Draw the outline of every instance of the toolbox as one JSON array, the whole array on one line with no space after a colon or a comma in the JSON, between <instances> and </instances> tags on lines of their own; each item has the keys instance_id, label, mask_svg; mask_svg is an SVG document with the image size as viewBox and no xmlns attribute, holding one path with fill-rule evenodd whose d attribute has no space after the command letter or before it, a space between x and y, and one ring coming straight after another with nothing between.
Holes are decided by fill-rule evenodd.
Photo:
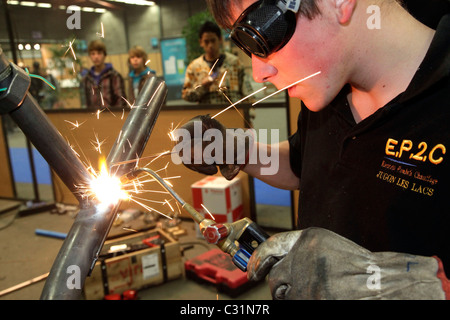
<instances>
[{"instance_id":1,"label":"toolbox","mask_svg":"<svg viewBox=\"0 0 450 320\"><path fill-rule=\"evenodd\" d=\"M185 272L186 278L196 281L203 284L207 284L215 286L218 291L226 294L231 297L235 297L246 291L256 284L247 280L247 274L236 267L232 261L231 257L219 249L212 249L185 262Z\"/></svg>"},{"instance_id":2,"label":"toolbox","mask_svg":"<svg viewBox=\"0 0 450 320\"><path fill-rule=\"evenodd\" d=\"M175 240L167 233L160 229L155 229L145 232L141 232L131 235L113 239L105 242L98 259L94 267L90 276L86 278L84 289L85 300L95 300L102 299L106 296L121 294L129 289L138 290L161 284L167 281L181 277L183 273L180 247L179 243Z\"/></svg>"}]
</instances>

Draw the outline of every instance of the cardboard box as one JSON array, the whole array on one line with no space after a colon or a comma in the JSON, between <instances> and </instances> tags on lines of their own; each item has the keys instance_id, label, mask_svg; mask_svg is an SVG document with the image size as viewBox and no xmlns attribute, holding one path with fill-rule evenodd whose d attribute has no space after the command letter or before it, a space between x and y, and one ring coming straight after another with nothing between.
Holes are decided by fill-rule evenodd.
<instances>
[{"instance_id":1,"label":"cardboard box","mask_svg":"<svg viewBox=\"0 0 450 320\"><path fill-rule=\"evenodd\" d=\"M202 205L214 216L214 220L218 223L229 223L243 218L242 187L240 178L237 177L230 181L220 176L209 176L191 185L193 200L193 207L207 218L212 219Z\"/></svg>"},{"instance_id":2,"label":"cardboard box","mask_svg":"<svg viewBox=\"0 0 450 320\"><path fill-rule=\"evenodd\" d=\"M111 240L105 242L97 262L90 276L86 278L84 289L84 295L87 300L96 300L101 299L108 294L121 294L125 291L131 289L138 290L156 285L181 277L183 273L183 268L179 243L173 239L170 235L159 229L154 229L147 232L143 232Z\"/></svg>"}]
</instances>

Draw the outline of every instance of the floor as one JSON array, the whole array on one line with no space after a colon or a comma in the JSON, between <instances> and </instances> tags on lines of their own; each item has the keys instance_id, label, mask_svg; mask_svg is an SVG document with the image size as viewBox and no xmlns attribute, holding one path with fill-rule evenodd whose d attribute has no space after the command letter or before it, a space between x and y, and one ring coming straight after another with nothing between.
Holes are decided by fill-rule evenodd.
<instances>
[{"instance_id":1,"label":"floor","mask_svg":"<svg viewBox=\"0 0 450 320\"><path fill-rule=\"evenodd\" d=\"M36 235L34 230L43 229L64 233L68 232L79 209L71 207L63 208L64 213L54 213L47 211L21 216L16 215L22 207L15 208L19 203L12 201L0 200L0 261L0 300L39 300L45 281L44 279L7 294L1 294L4 290L40 276L48 272L52 266L55 258L64 240L52 237ZM201 284L187 278L183 273L180 278L138 292L138 299L145 300L270 300L271 298L267 283L263 282L251 288L234 298L220 291L213 284ZM197 243L191 249L184 251L183 262L216 247L212 245L205 245L204 240L197 237L194 222L184 220L179 224L180 228L186 230L186 234L178 238L181 247L187 247L187 243Z\"/></svg>"}]
</instances>

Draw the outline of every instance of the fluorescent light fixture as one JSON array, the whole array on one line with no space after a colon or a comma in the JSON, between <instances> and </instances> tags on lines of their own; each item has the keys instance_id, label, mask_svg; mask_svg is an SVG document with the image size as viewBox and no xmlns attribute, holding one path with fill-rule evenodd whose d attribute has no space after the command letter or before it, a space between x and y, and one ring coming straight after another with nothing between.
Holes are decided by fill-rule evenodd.
<instances>
[{"instance_id":1,"label":"fluorescent light fixture","mask_svg":"<svg viewBox=\"0 0 450 320\"><path fill-rule=\"evenodd\" d=\"M44 8L52 8L52 5L49 3L37 3L37 7Z\"/></svg>"},{"instance_id":2,"label":"fluorescent light fixture","mask_svg":"<svg viewBox=\"0 0 450 320\"><path fill-rule=\"evenodd\" d=\"M31 50L31 45L30 44L26 44L25 47L26 50Z\"/></svg>"},{"instance_id":3,"label":"fluorescent light fixture","mask_svg":"<svg viewBox=\"0 0 450 320\"><path fill-rule=\"evenodd\" d=\"M33 46L35 50L40 50L40 44L36 44Z\"/></svg>"},{"instance_id":4,"label":"fluorescent light fixture","mask_svg":"<svg viewBox=\"0 0 450 320\"><path fill-rule=\"evenodd\" d=\"M67 7L64 5L59 5L58 8L62 10L66 10Z\"/></svg>"},{"instance_id":5,"label":"fluorescent light fixture","mask_svg":"<svg viewBox=\"0 0 450 320\"><path fill-rule=\"evenodd\" d=\"M76 11L80 11L81 9L81 7L75 5L72 5L68 6L68 9Z\"/></svg>"},{"instance_id":6,"label":"fluorescent light fixture","mask_svg":"<svg viewBox=\"0 0 450 320\"><path fill-rule=\"evenodd\" d=\"M18 47L19 50L23 50L24 48L23 44L19 44Z\"/></svg>"},{"instance_id":7,"label":"fluorescent light fixture","mask_svg":"<svg viewBox=\"0 0 450 320\"><path fill-rule=\"evenodd\" d=\"M105 13L106 11L106 9L102 8L95 8L94 12L95 11L97 13Z\"/></svg>"},{"instance_id":8,"label":"fluorescent light fixture","mask_svg":"<svg viewBox=\"0 0 450 320\"><path fill-rule=\"evenodd\" d=\"M21 1L20 4L22 6L34 7L38 4L36 2L28 1Z\"/></svg>"},{"instance_id":9,"label":"fluorescent light fixture","mask_svg":"<svg viewBox=\"0 0 450 320\"><path fill-rule=\"evenodd\" d=\"M7 4L12 5L19 5L19 1L15 0L8 0L7 3Z\"/></svg>"},{"instance_id":10,"label":"fluorescent light fixture","mask_svg":"<svg viewBox=\"0 0 450 320\"><path fill-rule=\"evenodd\" d=\"M94 12L95 9L92 7L82 7L81 10L87 12Z\"/></svg>"},{"instance_id":11,"label":"fluorescent light fixture","mask_svg":"<svg viewBox=\"0 0 450 320\"><path fill-rule=\"evenodd\" d=\"M151 6L155 5L155 3L154 1L140 0L113 0L111 1L117 2L134 5Z\"/></svg>"}]
</instances>

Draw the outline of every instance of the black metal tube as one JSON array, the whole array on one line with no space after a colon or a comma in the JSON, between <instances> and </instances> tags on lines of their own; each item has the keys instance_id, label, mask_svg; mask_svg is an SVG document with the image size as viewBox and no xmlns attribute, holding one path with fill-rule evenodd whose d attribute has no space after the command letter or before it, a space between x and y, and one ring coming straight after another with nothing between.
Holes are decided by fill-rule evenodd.
<instances>
[{"instance_id":1,"label":"black metal tube","mask_svg":"<svg viewBox=\"0 0 450 320\"><path fill-rule=\"evenodd\" d=\"M155 123L167 95L167 87L165 82L155 77L150 77L146 82L144 86L136 100L135 105L130 112L123 126L118 139L108 155L107 162L111 172L118 176L122 176L128 173L135 167L136 163L131 163L116 165L115 164L129 160L137 159L142 155Z\"/></svg>"},{"instance_id":2,"label":"black metal tube","mask_svg":"<svg viewBox=\"0 0 450 320\"><path fill-rule=\"evenodd\" d=\"M74 300L82 298L82 291L86 278L90 273L96 262L101 249L116 215L119 204L107 206L91 202L90 206L79 211L77 217L68 234L53 264L41 295L41 300Z\"/></svg>"},{"instance_id":3,"label":"black metal tube","mask_svg":"<svg viewBox=\"0 0 450 320\"><path fill-rule=\"evenodd\" d=\"M21 106L9 113L11 117L16 123L50 166L79 201L83 202L82 195L79 191L79 187L87 185L92 177L84 165L59 132L50 121L30 93L28 93Z\"/></svg>"},{"instance_id":4,"label":"black metal tube","mask_svg":"<svg viewBox=\"0 0 450 320\"><path fill-rule=\"evenodd\" d=\"M93 268L116 215L120 203L106 207L101 204L90 202L90 206L80 211L73 225L66 238L47 279L41 298L55 300L80 299L86 278ZM163 104L167 94L167 88L164 82L150 77L139 95L137 107L131 110L122 129L122 133L109 154L106 162L110 165L116 162L130 160L141 156ZM114 170L117 176L121 176L132 169L134 165L117 166ZM80 280L76 287L76 280Z\"/></svg>"},{"instance_id":5,"label":"black metal tube","mask_svg":"<svg viewBox=\"0 0 450 320\"><path fill-rule=\"evenodd\" d=\"M81 209L64 242L56 258L45 284L41 299L80 299L85 280L93 268L116 215L120 203L109 205L98 203L94 200L86 200L77 188L88 185L92 177L85 167L54 126L28 91L30 79L21 69L14 65L9 63L0 48L0 88L8 88L4 93L0 93L0 112L9 114L60 178L79 200ZM155 78L150 78L146 83L137 100L137 105L130 113L123 127L121 136L117 141L110 153L107 160L109 165L121 161L131 160L141 156L163 104L167 95L167 88L164 82ZM120 165L115 168L116 175L120 176L131 170L134 165Z\"/></svg>"}]
</instances>

